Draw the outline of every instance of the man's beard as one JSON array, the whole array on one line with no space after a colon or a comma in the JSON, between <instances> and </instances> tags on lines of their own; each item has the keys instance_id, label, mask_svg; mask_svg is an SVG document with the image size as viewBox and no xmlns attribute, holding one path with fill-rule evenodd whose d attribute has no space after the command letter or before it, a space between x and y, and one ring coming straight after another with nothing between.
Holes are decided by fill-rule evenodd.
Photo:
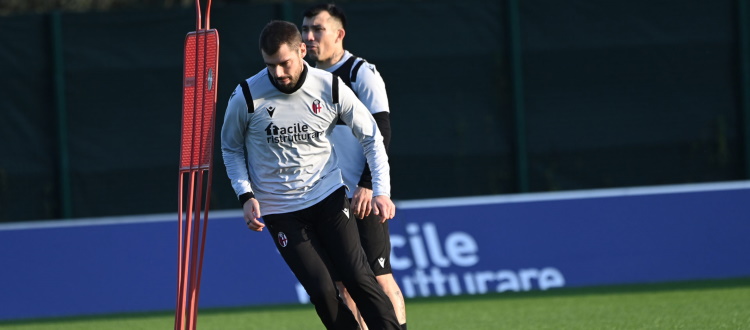
<instances>
[{"instance_id":1,"label":"man's beard","mask_svg":"<svg viewBox=\"0 0 750 330\"><path fill-rule=\"evenodd\" d=\"M313 52L308 52L307 57L314 62L317 62L319 60L319 56Z\"/></svg>"},{"instance_id":2,"label":"man's beard","mask_svg":"<svg viewBox=\"0 0 750 330\"><path fill-rule=\"evenodd\" d=\"M297 81L290 79L289 83L287 84L282 84L280 81L276 80L277 87L280 91L285 93L289 93L293 92L295 87L297 83Z\"/></svg>"},{"instance_id":3,"label":"man's beard","mask_svg":"<svg viewBox=\"0 0 750 330\"><path fill-rule=\"evenodd\" d=\"M307 55L311 60L316 61L319 59L318 53L317 55L316 51L310 50L311 45L307 44L305 45L309 48L308 49ZM313 45L317 47L317 51L319 51L320 50L318 45Z\"/></svg>"}]
</instances>

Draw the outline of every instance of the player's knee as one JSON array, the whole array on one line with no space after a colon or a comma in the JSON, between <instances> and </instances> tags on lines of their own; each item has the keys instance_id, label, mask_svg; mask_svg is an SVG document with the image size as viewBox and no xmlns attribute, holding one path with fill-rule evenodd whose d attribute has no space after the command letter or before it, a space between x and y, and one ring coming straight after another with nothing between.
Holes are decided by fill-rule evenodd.
<instances>
[{"instance_id":1,"label":"player's knee","mask_svg":"<svg viewBox=\"0 0 750 330\"><path fill-rule=\"evenodd\" d=\"M337 297L337 290L335 286L329 281L319 281L313 285L309 285L306 289L312 303L321 302L333 298Z\"/></svg>"},{"instance_id":2,"label":"player's knee","mask_svg":"<svg viewBox=\"0 0 750 330\"><path fill-rule=\"evenodd\" d=\"M385 275L380 275L376 276L376 279L379 285L386 293L392 292L396 292L400 291L400 289L392 274L383 274Z\"/></svg>"}]
</instances>

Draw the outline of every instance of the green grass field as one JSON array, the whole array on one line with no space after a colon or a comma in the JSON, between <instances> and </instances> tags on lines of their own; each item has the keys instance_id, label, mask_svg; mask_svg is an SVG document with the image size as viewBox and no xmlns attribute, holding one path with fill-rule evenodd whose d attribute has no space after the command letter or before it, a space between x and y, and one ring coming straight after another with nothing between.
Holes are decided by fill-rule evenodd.
<instances>
[{"instance_id":1,"label":"green grass field","mask_svg":"<svg viewBox=\"0 0 750 330\"><path fill-rule=\"evenodd\" d=\"M408 324L410 329L604 329L750 329L750 278L726 280L551 290L543 292L506 293L471 296L411 299L407 301ZM202 309L199 314L198 329L323 329L311 305L287 305L283 306L225 309ZM83 318L65 318L8 322L0 322L0 329L47 329L51 330L110 329L169 329L173 327L173 313L158 313L98 316Z\"/></svg>"}]
</instances>

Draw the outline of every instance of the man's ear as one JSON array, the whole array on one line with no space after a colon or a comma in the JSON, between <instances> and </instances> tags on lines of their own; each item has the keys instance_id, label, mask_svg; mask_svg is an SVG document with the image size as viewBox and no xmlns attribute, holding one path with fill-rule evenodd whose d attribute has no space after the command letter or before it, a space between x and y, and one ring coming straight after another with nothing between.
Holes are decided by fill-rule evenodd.
<instances>
[{"instance_id":1,"label":"man's ear","mask_svg":"<svg viewBox=\"0 0 750 330\"><path fill-rule=\"evenodd\" d=\"M306 45L305 43L301 43L299 47L299 51L302 59L303 58L306 56Z\"/></svg>"},{"instance_id":2,"label":"man's ear","mask_svg":"<svg viewBox=\"0 0 750 330\"><path fill-rule=\"evenodd\" d=\"M336 40L337 38L337 42L343 42L345 35L346 34L344 29L342 28L341 28L337 30L337 35Z\"/></svg>"}]
</instances>

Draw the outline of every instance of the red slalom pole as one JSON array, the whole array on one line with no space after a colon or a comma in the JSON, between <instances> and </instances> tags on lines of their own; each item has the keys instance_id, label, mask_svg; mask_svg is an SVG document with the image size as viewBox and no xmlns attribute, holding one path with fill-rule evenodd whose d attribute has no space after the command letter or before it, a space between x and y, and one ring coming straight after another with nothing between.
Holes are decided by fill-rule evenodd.
<instances>
[{"instance_id":1,"label":"red slalom pole","mask_svg":"<svg viewBox=\"0 0 750 330\"><path fill-rule=\"evenodd\" d=\"M206 5L205 24L201 15L201 0L196 0L196 30L188 33L185 40L183 83L182 124L179 171L178 176L178 249L177 274L177 294L175 314L175 330L194 330L197 326L198 302L207 231L213 167L212 154L215 122L218 75L219 44L218 31L209 27L211 0Z\"/></svg>"}]
</instances>

